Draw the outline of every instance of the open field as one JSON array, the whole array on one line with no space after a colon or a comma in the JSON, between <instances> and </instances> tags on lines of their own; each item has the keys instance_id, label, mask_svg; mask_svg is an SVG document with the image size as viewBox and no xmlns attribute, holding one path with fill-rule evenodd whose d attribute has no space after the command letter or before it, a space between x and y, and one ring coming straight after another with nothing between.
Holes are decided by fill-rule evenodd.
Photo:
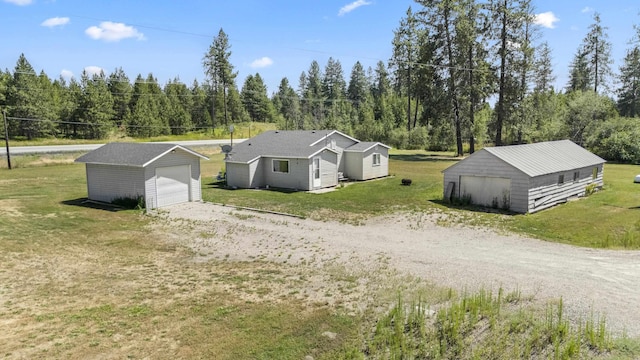
<instances>
[{"instance_id":1,"label":"open field","mask_svg":"<svg viewBox=\"0 0 640 360\"><path fill-rule=\"evenodd\" d=\"M9 171L0 169L0 324L0 356L11 358L138 358L300 359L310 355L313 359L360 358L363 353L374 354L374 344L397 338L381 336L375 325L397 301L398 291L409 304L420 299L434 310L455 309L457 299L465 299L459 291L449 291L449 284L433 285L428 276L409 276L385 255L345 262L334 257L322 258L323 251L309 240L287 247L293 239L264 238L253 257L235 257L229 245L248 233L259 238L257 227L250 224L259 216L231 210L230 222L203 224L189 218L171 227L162 211L157 216L144 216L140 212L86 207L80 200L87 195L82 164L39 164ZM363 230L372 217L402 210L406 214L446 214L430 223L416 221L415 226L441 226L454 229L466 225L497 227L501 231L512 229L563 241L572 241L553 237L554 231L543 228L563 221L552 216L570 216L557 210L600 203L617 210L613 214L638 221L634 188L607 176L627 177L639 170L633 166L607 165L605 171L606 191L529 217L464 211L444 206L438 201L441 191L441 170L450 163L425 154L397 154L391 166L396 178L351 185L323 195L246 190L234 191L218 189L210 181L222 165L222 156L214 154L212 161L202 163L206 197L213 202L273 208L321 220L317 226L345 226ZM548 305L557 320L558 303L508 291L511 299L521 299L498 307L505 318L482 314L477 325L494 318L510 339L509 324L520 324L526 329L538 329L529 319L544 318ZM607 356L609 347L616 358L637 358L640 354L639 342L623 338L583 348L580 358ZM551 330L540 327L541 341L537 356L545 358L553 352L552 336L564 327L556 326ZM612 214L595 210L588 215L633 234L633 226L618 223ZM502 344L483 344L483 349L510 354L523 353ZM415 186L399 187L400 177L412 177ZM478 337L477 331L460 335L465 342ZM202 246L207 241L220 243L220 250ZM270 226L287 226L288 220L274 220ZM572 341L562 340L558 349L569 349ZM541 229L527 229L524 221L531 221ZM590 228L578 237L589 238L595 229ZM305 254L306 261L295 257L298 250ZM613 242L594 245L621 247ZM526 330L521 338L529 339L532 334ZM564 312L575 315L567 304ZM491 338L493 329L482 332ZM490 300L488 309L497 309Z\"/></svg>"}]
</instances>

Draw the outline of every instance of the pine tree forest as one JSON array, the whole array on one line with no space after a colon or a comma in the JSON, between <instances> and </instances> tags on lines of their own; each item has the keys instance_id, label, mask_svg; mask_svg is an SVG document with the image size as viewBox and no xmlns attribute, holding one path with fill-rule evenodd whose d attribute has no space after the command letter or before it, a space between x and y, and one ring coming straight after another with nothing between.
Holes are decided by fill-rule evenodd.
<instances>
[{"instance_id":1,"label":"pine tree forest","mask_svg":"<svg viewBox=\"0 0 640 360\"><path fill-rule=\"evenodd\" d=\"M24 55L19 55L14 70L0 70L0 108L6 111L10 139L62 138L81 139L107 139L116 132L139 138L210 131L236 123L261 122L275 123L278 129L335 129L365 141L381 141L396 148L451 151L459 155L473 152L482 147L570 139L610 161L640 163L640 26L629 29L628 49L621 64L613 65L605 20L595 13L591 24L568 69L569 79L563 89L554 88L553 51L541 36L530 0L416 0L394 30L389 59L366 69L358 60L350 69L344 69L339 59L330 57L324 65L313 60L297 79L282 78L276 90L269 95L261 74L255 73L240 81L231 61L232 44L222 28L214 38L209 49L202 49L203 80L184 83L175 78L162 85L152 74L131 76L118 67L110 74L82 74L79 79L52 79L42 71L33 68Z\"/></svg>"}]
</instances>

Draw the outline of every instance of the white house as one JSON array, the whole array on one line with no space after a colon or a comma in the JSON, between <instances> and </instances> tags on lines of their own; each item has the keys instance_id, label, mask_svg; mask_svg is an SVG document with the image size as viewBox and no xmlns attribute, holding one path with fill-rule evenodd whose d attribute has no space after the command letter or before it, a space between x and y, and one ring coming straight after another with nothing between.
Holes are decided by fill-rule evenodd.
<instances>
[{"instance_id":1,"label":"white house","mask_svg":"<svg viewBox=\"0 0 640 360\"><path fill-rule=\"evenodd\" d=\"M200 159L209 159L203 155L179 145L162 143L109 143L78 158L75 162L86 163L86 169L88 198L95 201L110 202L119 198L144 199L144 203L147 209L151 209L183 202L201 200L201 186Z\"/></svg>"},{"instance_id":2,"label":"white house","mask_svg":"<svg viewBox=\"0 0 640 360\"><path fill-rule=\"evenodd\" d=\"M227 186L241 188L259 188L267 186L300 190L311 190L336 186L341 179L365 180L388 176L388 151L391 147L378 142L362 142L335 130L283 131L276 130L262 133L235 146L225 160Z\"/></svg>"},{"instance_id":3,"label":"white house","mask_svg":"<svg viewBox=\"0 0 640 360\"><path fill-rule=\"evenodd\" d=\"M570 198L584 195L588 185L598 188L603 187L603 166L606 161L569 140L562 140L530 144L484 148L444 170L444 197L446 201L455 198L468 198L473 204L508 209L515 212L526 213L538 211L566 201Z\"/></svg>"}]
</instances>

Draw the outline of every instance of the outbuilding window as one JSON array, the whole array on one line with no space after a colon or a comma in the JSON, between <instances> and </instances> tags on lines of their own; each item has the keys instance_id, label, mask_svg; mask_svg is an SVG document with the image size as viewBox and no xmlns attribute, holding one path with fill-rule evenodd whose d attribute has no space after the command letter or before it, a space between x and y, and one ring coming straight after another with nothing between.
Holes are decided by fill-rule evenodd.
<instances>
[{"instance_id":1,"label":"outbuilding window","mask_svg":"<svg viewBox=\"0 0 640 360\"><path fill-rule=\"evenodd\" d=\"M558 184L563 184L564 182L564 174L560 174L558 177Z\"/></svg>"},{"instance_id":2,"label":"outbuilding window","mask_svg":"<svg viewBox=\"0 0 640 360\"><path fill-rule=\"evenodd\" d=\"M592 178L593 180L597 179L598 173L598 167L594 167L592 173Z\"/></svg>"},{"instance_id":3,"label":"outbuilding window","mask_svg":"<svg viewBox=\"0 0 640 360\"><path fill-rule=\"evenodd\" d=\"M380 166L381 162L381 154L379 153L374 153L373 156L373 166Z\"/></svg>"},{"instance_id":4,"label":"outbuilding window","mask_svg":"<svg viewBox=\"0 0 640 360\"><path fill-rule=\"evenodd\" d=\"M275 160L274 158L273 163L273 172L285 173L289 173L289 161L287 160Z\"/></svg>"},{"instance_id":5,"label":"outbuilding window","mask_svg":"<svg viewBox=\"0 0 640 360\"><path fill-rule=\"evenodd\" d=\"M573 181L576 182L578 181L580 176L580 172L579 171L575 171L577 172L574 172L573 177Z\"/></svg>"}]
</instances>

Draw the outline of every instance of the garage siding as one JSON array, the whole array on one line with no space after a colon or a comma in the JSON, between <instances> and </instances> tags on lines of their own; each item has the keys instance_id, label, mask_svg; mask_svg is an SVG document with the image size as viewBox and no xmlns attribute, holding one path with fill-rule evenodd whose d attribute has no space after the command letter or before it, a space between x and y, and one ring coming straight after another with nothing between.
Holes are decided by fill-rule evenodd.
<instances>
[{"instance_id":1,"label":"garage siding","mask_svg":"<svg viewBox=\"0 0 640 360\"><path fill-rule=\"evenodd\" d=\"M144 168L134 167L110 165L91 164L87 163L86 168L88 199L104 202L110 202L118 198L130 198L134 199L145 195L144 185Z\"/></svg>"},{"instance_id":2,"label":"garage siding","mask_svg":"<svg viewBox=\"0 0 640 360\"><path fill-rule=\"evenodd\" d=\"M167 167L183 165L190 165L191 169L190 180L190 192L191 194L190 201L202 201L200 170L200 159L178 148L175 153L170 153L163 156L147 166L144 172L145 185L146 189L145 200L147 209L158 208L157 200L156 177L156 168L161 167Z\"/></svg>"},{"instance_id":3,"label":"garage siding","mask_svg":"<svg viewBox=\"0 0 640 360\"><path fill-rule=\"evenodd\" d=\"M460 188L460 176L481 176L507 178L511 180L510 200L511 204L510 209L516 212L527 212L528 208L528 192L529 182L528 178L525 174L518 170L484 150L480 150L466 159L469 161L462 161L450 167L444 171L444 196L447 196L446 192L450 182L455 184L454 196L461 197Z\"/></svg>"},{"instance_id":4,"label":"garage siding","mask_svg":"<svg viewBox=\"0 0 640 360\"><path fill-rule=\"evenodd\" d=\"M584 195L586 186L594 182L597 188L603 187L603 164L595 166L582 168L569 171L554 173L531 178L530 183L528 207L528 212L536 212L564 202L571 197L580 196ZM579 172L579 178L574 182L574 172ZM559 180L560 175L564 175L564 182L560 185ZM593 179L593 170L597 168L597 177Z\"/></svg>"}]
</instances>

